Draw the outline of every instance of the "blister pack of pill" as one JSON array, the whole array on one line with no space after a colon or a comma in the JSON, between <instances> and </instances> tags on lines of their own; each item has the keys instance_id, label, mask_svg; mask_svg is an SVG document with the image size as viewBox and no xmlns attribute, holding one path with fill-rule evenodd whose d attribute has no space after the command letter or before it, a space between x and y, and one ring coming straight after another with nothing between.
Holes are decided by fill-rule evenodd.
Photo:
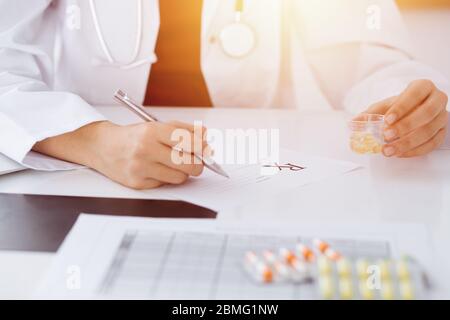
<instances>
[{"instance_id":1,"label":"blister pack of pill","mask_svg":"<svg viewBox=\"0 0 450 320\"><path fill-rule=\"evenodd\" d=\"M326 242L315 238L311 247L301 243L294 248L279 248L278 252L268 250L260 252L246 251L243 264L246 273L256 282L262 285L285 285L300 286L306 299L376 300L403 300L426 299L428 290L426 280L426 274L418 263L410 257L403 257L396 259L379 258L359 256L351 256L347 257L336 251Z\"/></svg>"}]
</instances>

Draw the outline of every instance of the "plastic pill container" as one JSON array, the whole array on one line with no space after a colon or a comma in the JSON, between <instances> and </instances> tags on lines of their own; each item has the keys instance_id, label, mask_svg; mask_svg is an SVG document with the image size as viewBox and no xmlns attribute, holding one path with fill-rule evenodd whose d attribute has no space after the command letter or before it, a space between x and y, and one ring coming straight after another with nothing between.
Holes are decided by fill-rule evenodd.
<instances>
[{"instance_id":1,"label":"plastic pill container","mask_svg":"<svg viewBox=\"0 0 450 320\"><path fill-rule=\"evenodd\" d=\"M384 116L375 114L363 114L355 118L349 122L350 136L350 146L351 150L358 154L378 154L382 152L382 147L384 143L383 133L384 125Z\"/></svg>"}]
</instances>

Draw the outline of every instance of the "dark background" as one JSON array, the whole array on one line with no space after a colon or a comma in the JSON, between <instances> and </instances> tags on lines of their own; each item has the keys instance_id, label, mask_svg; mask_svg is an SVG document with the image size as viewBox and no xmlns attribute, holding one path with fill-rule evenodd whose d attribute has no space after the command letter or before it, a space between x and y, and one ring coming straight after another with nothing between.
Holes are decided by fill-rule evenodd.
<instances>
[{"instance_id":1,"label":"dark background","mask_svg":"<svg viewBox=\"0 0 450 320\"><path fill-rule=\"evenodd\" d=\"M77 219L80 213L90 213L121 216L149 217L160 218L216 218L216 213L208 209L184 202L178 201L121 199L110 198L76 197L30 195L6 194L0 194L0 250L40 251L45 252L56 252L67 234Z\"/></svg>"}]
</instances>

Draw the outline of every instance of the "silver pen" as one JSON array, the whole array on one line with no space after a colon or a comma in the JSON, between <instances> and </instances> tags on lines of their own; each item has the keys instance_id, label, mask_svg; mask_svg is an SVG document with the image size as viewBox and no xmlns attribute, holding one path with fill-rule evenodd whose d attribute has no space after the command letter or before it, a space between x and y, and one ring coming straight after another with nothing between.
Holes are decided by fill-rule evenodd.
<instances>
[{"instance_id":1,"label":"silver pen","mask_svg":"<svg viewBox=\"0 0 450 320\"><path fill-rule=\"evenodd\" d=\"M153 116L146 111L143 106L141 106L132 100L126 93L119 89L114 95L115 98L124 105L137 115L144 120L148 122L160 122L157 118ZM212 159L208 157L204 157L201 155L195 154L196 158L202 161L205 166L206 167L216 173L227 178L230 176Z\"/></svg>"}]
</instances>

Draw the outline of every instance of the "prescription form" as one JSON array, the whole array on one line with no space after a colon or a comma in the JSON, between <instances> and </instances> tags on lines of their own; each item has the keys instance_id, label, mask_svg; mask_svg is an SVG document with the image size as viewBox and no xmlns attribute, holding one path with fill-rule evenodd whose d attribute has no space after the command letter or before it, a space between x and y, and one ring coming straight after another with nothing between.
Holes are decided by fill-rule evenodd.
<instances>
[{"instance_id":1,"label":"prescription form","mask_svg":"<svg viewBox=\"0 0 450 320\"><path fill-rule=\"evenodd\" d=\"M258 201L262 198L274 197L281 193L309 184L338 176L359 168L358 164L345 161L305 155L288 149L281 149L278 163L269 162L265 163L232 165L223 164L224 169L230 176L229 180L208 170L204 171L201 177L189 179L185 184L174 186L167 185L161 188L159 192L165 192L175 198L186 201L218 211L231 209L240 204Z\"/></svg>"},{"instance_id":2,"label":"prescription form","mask_svg":"<svg viewBox=\"0 0 450 320\"><path fill-rule=\"evenodd\" d=\"M417 225L400 228L378 228L374 230L361 230L350 233L343 229L339 231L313 226L272 230L263 228L220 228L216 221L198 220L181 220L111 217L82 214L59 251L54 264L37 294L38 298L79 299L114 299L118 298L157 299L317 299L317 290L306 285L279 284L266 286L254 282L243 270L242 263L245 252L249 250L259 251L282 246L291 247L299 241L309 244L316 235L324 238L337 250L348 257L359 256L387 259L404 253L413 254L419 261L429 261L426 232Z\"/></svg>"}]
</instances>

